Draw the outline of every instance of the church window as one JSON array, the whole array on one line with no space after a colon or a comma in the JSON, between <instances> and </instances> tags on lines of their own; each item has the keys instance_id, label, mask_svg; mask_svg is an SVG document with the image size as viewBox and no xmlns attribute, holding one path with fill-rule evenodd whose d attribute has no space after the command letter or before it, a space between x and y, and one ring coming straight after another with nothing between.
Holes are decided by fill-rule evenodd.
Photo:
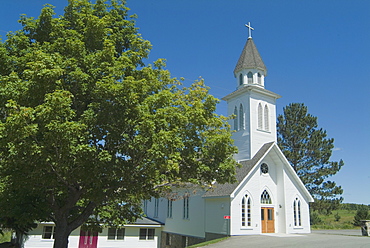
<instances>
[{"instance_id":1,"label":"church window","mask_svg":"<svg viewBox=\"0 0 370 248\"><path fill-rule=\"evenodd\" d=\"M158 217L159 202L159 199L157 198L155 199L154 210L154 217Z\"/></svg>"},{"instance_id":2,"label":"church window","mask_svg":"<svg viewBox=\"0 0 370 248\"><path fill-rule=\"evenodd\" d=\"M173 206L173 200L169 199L168 198L167 209L167 218L172 218L172 214L173 210L172 212Z\"/></svg>"},{"instance_id":3,"label":"church window","mask_svg":"<svg viewBox=\"0 0 370 248\"><path fill-rule=\"evenodd\" d=\"M143 209L145 214L147 214L147 212L148 200L144 200L143 206L144 204Z\"/></svg>"},{"instance_id":4,"label":"church window","mask_svg":"<svg viewBox=\"0 0 370 248\"><path fill-rule=\"evenodd\" d=\"M239 76L239 85L242 85L244 83L243 80L243 76L241 73Z\"/></svg>"},{"instance_id":5,"label":"church window","mask_svg":"<svg viewBox=\"0 0 370 248\"><path fill-rule=\"evenodd\" d=\"M266 191L268 190L264 190L262 194L261 195L261 204L272 204L272 201L268 192Z\"/></svg>"},{"instance_id":6,"label":"church window","mask_svg":"<svg viewBox=\"0 0 370 248\"><path fill-rule=\"evenodd\" d=\"M244 129L244 123L245 125L244 118L245 115L244 114L243 106L244 105L240 104L239 113L239 129L242 129L240 130Z\"/></svg>"},{"instance_id":7,"label":"church window","mask_svg":"<svg viewBox=\"0 0 370 248\"><path fill-rule=\"evenodd\" d=\"M242 222L242 227L250 227L251 225L251 198L247 195L245 195L242 199L242 204L241 206L242 214L241 218Z\"/></svg>"},{"instance_id":8,"label":"church window","mask_svg":"<svg viewBox=\"0 0 370 248\"><path fill-rule=\"evenodd\" d=\"M183 200L183 219L189 219L189 197L185 197Z\"/></svg>"},{"instance_id":9,"label":"church window","mask_svg":"<svg viewBox=\"0 0 370 248\"><path fill-rule=\"evenodd\" d=\"M265 105L264 112L264 121L265 131L269 131L269 110L267 105Z\"/></svg>"},{"instance_id":10,"label":"church window","mask_svg":"<svg viewBox=\"0 0 370 248\"><path fill-rule=\"evenodd\" d=\"M235 105L234 112L234 117L235 115L234 120L234 130L238 131L236 130L238 130L238 113L237 108Z\"/></svg>"},{"instance_id":11,"label":"church window","mask_svg":"<svg viewBox=\"0 0 370 248\"><path fill-rule=\"evenodd\" d=\"M262 84L261 78L261 74L259 72L258 74L258 84Z\"/></svg>"},{"instance_id":12,"label":"church window","mask_svg":"<svg viewBox=\"0 0 370 248\"><path fill-rule=\"evenodd\" d=\"M253 84L253 76L252 72L248 72L247 76L248 80L248 84Z\"/></svg>"},{"instance_id":13,"label":"church window","mask_svg":"<svg viewBox=\"0 0 370 248\"><path fill-rule=\"evenodd\" d=\"M259 103L258 108L258 129L262 130L263 126L262 121L262 107L261 103Z\"/></svg>"},{"instance_id":14,"label":"church window","mask_svg":"<svg viewBox=\"0 0 370 248\"><path fill-rule=\"evenodd\" d=\"M296 198L293 203L294 220L294 226L301 226L301 204L299 199L297 198Z\"/></svg>"}]
</instances>

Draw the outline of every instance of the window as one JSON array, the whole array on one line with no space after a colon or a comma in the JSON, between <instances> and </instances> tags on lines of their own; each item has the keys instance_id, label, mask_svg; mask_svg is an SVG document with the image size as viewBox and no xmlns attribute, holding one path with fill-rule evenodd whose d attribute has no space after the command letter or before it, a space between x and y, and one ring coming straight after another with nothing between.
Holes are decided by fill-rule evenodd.
<instances>
[{"instance_id":1,"label":"window","mask_svg":"<svg viewBox=\"0 0 370 248\"><path fill-rule=\"evenodd\" d=\"M248 84L253 84L253 76L252 72L248 72L247 76L248 80Z\"/></svg>"},{"instance_id":2,"label":"window","mask_svg":"<svg viewBox=\"0 0 370 248\"><path fill-rule=\"evenodd\" d=\"M242 222L242 227L250 227L251 225L251 200L249 196L247 195L245 195L242 199L242 214L241 218Z\"/></svg>"},{"instance_id":3,"label":"window","mask_svg":"<svg viewBox=\"0 0 370 248\"><path fill-rule=\"evenodd\" d=\"M243 80L243 76L241 73L239 76L239 85L242 85L244 83Z\"/></svg>"},{"instance_id":4,"label":"window","mask_svg":"<svg viewBox=\"0 0 370 248\"><path fill-rule=\"evenodd\" d=\"M299 227L297 226L301 226L301 207L300 200L297 198L296 198L293 203L294 220L294 226Z\"/></svg>"},{"instance_id":5,"label":"window","mask_svg":"<svg viewBox=\"0 0 370 248\"><path fill-rule=\"evenodd\" d=\"M234 130L236 130L237 132L238 128L238 113L237 108L235 105L234 112L235 117L234 120Z\"/></svg>"},{"instance_id":6,"label":"window","mask_svg":"<svg viewBox=\"0 0 370 248\"><path fill-rule=\"evenodd\" d=\"M187 197L185 197L183 201L183 219L189 219L189 198Z\"/></svg>"},{"instance_id":7,"label":"window","mask_svg":"<svg viewBox=\"0 0 370 248\"><path fill-rule=\"evenodd\" d=\"M142 240L154 240L155 229L151 228L141 228L140 231L139 239Z\"/></svg>"},{"instance_id":8,"label":"window","mask_svg":"<svg viewBox=\"0 0 370 248\"><path fill-rule=\"evenodd\" d=\"M147 209L148 201L146 200L144 200L143 206L144 204L143 209L145 214L147 214Z\"/></svg>"},{"instance_id":9,"label":"window","mask_svg":"<svg viewBox=\"0 0 370 248\"><path fill-rule=\"evenodd\" d=\"M167 210L167 218L172 218L173 201L174 200L168 199Z\"/></svg>"},{"instance_id":10,"label":"window","mask_svg":"<svg viewBox=\"0 0 370 248\"><path fill-rule=\"evenodd\" d=\"M261 75L262 74L258 73L258 84L262 85L260 84L262 84Z\"/></svg>"},{"instance_id":11,"label":"window","mask_svg":"<svg viewBox=\"0 0 370 248\"><path fill-rule=\"evenodd\" d=\"M272 204L272 201L269 194L265 189L261 195L261 204Z\"/></svg>"},{"instance_id":12,"label":"window","mask_svg":"<svg viewBox=\"0 0 370 248\"><path fill-rule=\"evenodd\" d=\"M264 110L264 119L265 131L269 131L269 110L267 105L266 103Z\"/></svg>"},{"instance_id":13,"label":"window","mask_svg":"<svg viewBox=\"0 0 370 248\"><path fill-rule=\"evenodd\" d=\"M125 228L108 228L108 240L124 240L125 232Z\"/></svg>"},{"instance_id":14,"label":"window","mask_svg":"<svg viewBox=\"0 0 370 248\"><path fill-rule=\"evenodd\" d=\"M158 217L159 202L159 199L157 198L155 199L154 210L154 217Z\"/></svg>"},{"instance_id":15,"label":"window","mask_svg":"<svg viewBox=\"0 0 370 248\"><path fill-rule=\"evenodd\" d=\"M239 128L240 130L244 129L244 122L245 124L244 119L244 113L243 106L244 105L240 104L239 113Z\"/></svg>"},{"instance_id":16,"label":"window","mask_svg":"<svg viewBox=\"0 0 370 248\"><path fill-rule=\"evenodd\" d=\"M262 121L262 107L261 103L259 103L258 108L258 129L262 130L263 126Z\"/></svg>"},{"instance_id":17,"label":"window","mask_svg":"<svg viewBox=\"0 0 370 248\"><path fill-rule=\"evenodd\" d=\"M54 226L44 226L43 228L42 239L54 239L55 230Z\"/></svg>"}]
</instances>

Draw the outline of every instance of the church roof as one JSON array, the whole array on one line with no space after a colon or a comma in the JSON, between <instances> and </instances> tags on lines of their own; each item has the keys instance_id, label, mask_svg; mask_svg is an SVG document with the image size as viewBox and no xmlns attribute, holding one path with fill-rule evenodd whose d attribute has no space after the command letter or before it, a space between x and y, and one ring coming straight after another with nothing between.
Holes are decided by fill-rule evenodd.
<instances>
[{"instance_id":1,"label":"church roof","mask_svg":"<svg viewBox=\"0 0 370 248\"><path fill-rule=\"evenodd\" d=\"M235 175L237 182L230 184L231 183L221 184L215 183L214 188L211 189L206 192L203 196L204 197L209 197L228 196L233 192L242 181L249 173L252 169L260 160L270 148L274 143L275 142L271 142L263 145L260 149L255 155L252 159L239 162L242 166L236 170L236 175Z\"/></svg>"},{"instance_id":2,"label":"church roof","mask_svg":"<svg viewBox=\"0 0 370 248\"><path fill-rule=\"evenodd\" d=\"M259 69L264 71L267 72L267 69L255 45L252 38L248 38L248 39L241 54L239 59L234 70L234 75L239 71L243 69Z\"/></svg>"}]
</instances>

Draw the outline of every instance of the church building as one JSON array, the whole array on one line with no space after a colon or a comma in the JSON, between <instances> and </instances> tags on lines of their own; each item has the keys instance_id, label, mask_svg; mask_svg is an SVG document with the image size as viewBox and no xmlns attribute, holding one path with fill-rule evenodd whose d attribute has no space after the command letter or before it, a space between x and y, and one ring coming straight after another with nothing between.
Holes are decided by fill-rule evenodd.
<instances>
[{"instance_id":1,"label":"church building","mask_svg":"<svg viewBox=\"0 0 370 248\"><path fill-rule=\"evenodd\" d=\"M233 184L215 184L211 190L181 190L177 193L184 196L176 200L161 198L145 202L145 209L147 216L163 223L161 247L183 247L202 241L230 235L252 235L267 233L282 233L286 234L299 233L310 233L309 202L314 202L312 197L291 166L277 144L276 121L276 101L281 96L265 88L265 78L267 74L267 69L261 57L251 36L251 28L249 23L249 36L234 70L236 90L223 98L228 104L228 115L235 115L234 119L230 120L230 124L233 130L233 139L239 151L234 158L243 166L237 170L236 178L237 182Z\"/></svg>"}]
</instances>

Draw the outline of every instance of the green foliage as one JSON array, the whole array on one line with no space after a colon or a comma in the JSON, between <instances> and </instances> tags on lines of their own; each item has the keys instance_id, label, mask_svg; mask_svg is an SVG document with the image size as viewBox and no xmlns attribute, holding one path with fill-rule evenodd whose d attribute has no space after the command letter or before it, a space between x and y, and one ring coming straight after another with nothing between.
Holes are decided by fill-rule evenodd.
<instances>
[{"instance_id":1,"label":"green foliage","mask_svg":"<svg viewBox=\"0 0 370 248\"><path fill-rule=\"evenodd\" d=\"M341 217L337 211L335 215L334 214L335 220L336 221L338 222L341 218Z\"/></svg>"},{"instance_id":2,"label":"green foliage","mask_svg":"<svg viewBox=\"0 0 370 248\"><path fill-rule=\"evenodd\" d=\"M14 219L18 223L32 224L37 220L50 220L56 222L56 229L54 247L68 247L68 234L83 223L96 224L97 220L89 217L98 215L100 221L110 225L117 225L134 219L141 214L141 201L168 189L173 184L181 182L209 184L216 180L221 183L233 182L236 164L232 157L236 150L233 144L226 118L213 113L219 100L208 94L208 89L201 80L188 87L184 87L164 69L165 63L161 59L148 66L142 61L148 57L151 46L137 31L134 19L128 16L128 9L119 1L113 0L106 2L99 0L94 5L87 0L70 0L63 16L54 17L53 7L46 4L38 18L21 17L22 30L8 34L7 40L0 44L0 154L2 158L0 162L0 201L10 200L9 207L0 214ZM24 206L23 214L18 214L17 204Z\"/></svg>"},{"instance_id":3,"label":"green foliage","mask_svg":"<svg viewBox=\"0 0 370 248\"><path fill-rule=\"evenodd\" d=\"M356 228L353 224L353 218L355 214L354 210L350 212L347 210L342 210L340 209L335 211L337 213L325 214L321 214L317 211L314 211L310 210L311 224L311 228L314 229L352 229ZM340 216L339 220L338 221L338 216Z\"/></svg>"},{"instance_id":4,"label":"green foliage","mask_svg":"<svg viewBox=\"0 0 370 248\"><path fill-rule=\"evenodd\" d=\"M368 220L370 219L370 215L368 210L364 208L357 210L355 217L354 215L353 225L357 226L361 226L362 223L361 220Z\"/></svg>"},{"instance_id":5,"label":"green foliage","mask_svg":"<svg viewBox=\"0 0 370 248\"><path fill-rule=\"evenodd\" d=\"M343 199L340 195L343 193L341 186L337 186L335 182L327 180L327 178L337 173L344 164L342 160L335 162L329 161L334 147L334 139L330 139L326 138L326 131L318 127L317 118L309 114L307 108L304 104L296 103L292 103L284 108L284 114L278 116L277 124L278 144L292 166L310 193L314 196L315 202L311 204L311 208L322 212L328 214L333 210L338 208Z\"/></svg>"},{"instance_id":6,"label":"green foliage","mask_svg":"<svg viewBox=\"0 0 370 248\"><path fill-rule=\"evenodd\" d=\"M318 213L314 211L310 211L310 224L313 225L317 225L322 223L323 222L321 218L320 218Z\"/></svg>"}]
</instances>

